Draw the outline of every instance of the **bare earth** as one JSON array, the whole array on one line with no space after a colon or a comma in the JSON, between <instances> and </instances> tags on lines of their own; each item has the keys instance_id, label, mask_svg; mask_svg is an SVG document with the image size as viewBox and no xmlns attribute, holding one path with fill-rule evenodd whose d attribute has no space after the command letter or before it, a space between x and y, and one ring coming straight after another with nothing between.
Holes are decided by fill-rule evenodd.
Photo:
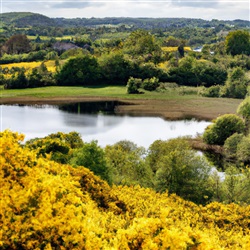
<instances>
[{"instance_id":1,"label":"bare earth","mask_svg":"<svg viewBox=\"0 0 250 250\"><path fill-rule=\"evenodd\" d=\"M81 102L102 101L113 101L115 100L121 103L116 109L116 114L126 114L140 116L157 116L165 118L163 119L176 120L186 118L195 118L199 120L212 120L216 118L221 115L229 113L236 113L237 108L242 100L235 99L211 98L196 98L192 99L158 100L130 99L125 99L105 97L92 97L75 96L71 97L58 97L46 98L24 97L13 97L1 98L1 104L51 104L53 105L65 103Z\"/></svg>"}]
</instances>

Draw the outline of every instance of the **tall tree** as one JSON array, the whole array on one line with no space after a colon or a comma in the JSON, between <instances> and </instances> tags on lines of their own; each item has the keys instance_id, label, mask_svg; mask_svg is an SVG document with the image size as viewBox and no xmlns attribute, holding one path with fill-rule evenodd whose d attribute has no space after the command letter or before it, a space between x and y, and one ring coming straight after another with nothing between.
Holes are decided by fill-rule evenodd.
<instances>
[{"instance_id":1,"label":"tall tree","mask_svg":"<svg viewBox=\"0 0 250 250\"><path fill-rule=\"evenodd\" d=\"M237 30L229 33L226 38L225 43L226 48L226 52L233 55L242 54L250 55L250 33L247 31Z\"/></svg>"},{"instance_id":2,"label":"tall tree","mask_svg":"<svg viewBox=\"0 0 250 250\"><path fill-rule=\"evenodd\" d=\"M5 44L5 48L7 53L10 54L17 54L29 52L31 49L30 43L26 35L21 34L17 34L10 37Z\"/></svg>"}]
</instances>

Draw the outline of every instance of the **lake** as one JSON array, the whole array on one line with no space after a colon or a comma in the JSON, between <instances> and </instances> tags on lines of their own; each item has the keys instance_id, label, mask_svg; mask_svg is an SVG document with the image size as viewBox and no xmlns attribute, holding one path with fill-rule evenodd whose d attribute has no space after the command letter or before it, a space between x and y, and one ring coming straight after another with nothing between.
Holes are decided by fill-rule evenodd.
<instances>
[{"instance_id":1,"label":"lake","mask_svg":"<svg viewBox=\"0 0 250 250\"><path fill-rule=\"evenodd\" d=\"M8 129L25 134L27 140L37 137L43 137L49 134L58 132L60 131L66 133L73 131L79 132L81 134L83 141L88 142L92 140L97 140L100 146L111 145L121 140L128 140L132 141L138 145L147 148L157 139L165 140L182 136L195 136L204 132L204 129L211 123L206 121L187 120L175 121L168 121L158 117L138 117L126 115L122 116L113 114L108 114L100 112L96 113L87 113L68 111L72 109L59 108L59 106L44 105L40 106L6 105L0 105L1 117L1 131Z\"/></svg>"}]
</instances>

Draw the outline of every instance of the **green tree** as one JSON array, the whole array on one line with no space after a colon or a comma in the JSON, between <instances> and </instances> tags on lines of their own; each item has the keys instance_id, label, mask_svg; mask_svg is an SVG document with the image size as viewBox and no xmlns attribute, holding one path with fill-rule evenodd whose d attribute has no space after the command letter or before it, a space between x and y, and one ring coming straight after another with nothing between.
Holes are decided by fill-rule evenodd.
<instances>
[{"instance_id":1,"label":"green tree","mask_svg":"<svg viewBox=\"0 0 250 250\"><path fill-rule=\"evenodd\" d=\"M195 202L204 204L211 198L211 194L208 188L208 180L210 168L204 159L196 154L196 152L191 149L188 143L185 139L178 138L167 141L162 141L158 140L151 145L147 157L147 161L151 168L155 174L155 186L156 190L162 192L167 191L171 194L174 193L184 198Z\"/></svg>"},{"instance_id":2,"label":"green tree","mask_svg":"<svg viewBox=\"0 0 250 250\"><path fill-rule=\"evenodd\" d=\"M244 136L243 134L235 133L226 139L223 147L224 149L224 154L226 158L230 158L235 159L236 157L238 144L240 143Z\"/></svg>"},{"instance_id":3,"label":"green tree","mask_svg":"<svg viewBox=\"0 0 250 250\"><path fill-rule=\"evenodd\" d=\"M227 114L220 116L210 125L206 128L204 133L203 135L203 139L205 143L210 144L223 145L226 139L235 133L243 133L245 128L244 122L241 118L236 115L232 114Z\"/></svg>"},{"instance_id":4,"label":"green tree","mask_svg":"<svg viewBox=\"0 0 250 250\"><path fill-rule=\"evenodd\" d=\"M237 109L237 113L242 116L245 121L246 126L247 130L247 134L248 133L250 132L250 97L248 97L244 99L240 104Z\"/></svg>"},{"instance_id":5,"label":"green tree","mask_svg":"<svg viewBox=\"0 0 250 250\"><path fill-rule=\"evenodd\" d=\"M237 98L243 98L245 97L247 93L248 83L249 81L245 75L245 73L242 68L238 67L235 67L237 68L232 69L230 73L225 85L222 89L221 94L222 97Z\"/></svg>"},{"instance_id":6,"label":"green tree","mask_svg":"<svg viewBox=\"0 0 250 250\"><path fill-rule=\"evenodd\" d=\"M236 153L238 161L242 162L246 164L250 164L250 135L247 136L242 138L242 140L238 143L237 147L237 151Z\"/></svg>"},{"instance_id":7,"label":"green tree","mask_svg":"<svg viewBox=\"0 0 250 250\"><path fill-rule=\"evenodd\" d=\"M77 149L73 151L73 156L70 161L70 163L74 166L83 166L89 169L94 172L94 174L109 182L110 181L109 176L109 172L105 158L105 154L103 149L99 146L98 147L97 141L92 141L89 143L84 143L82 147Z\"/></svg>"},{"instance_id":8,"label":"green tree","mask_svg":"<svg viewBox=\"0 0 250 250\"><path fill-rule=\"evenodd\" d=\"M100 79L99 68L99 66L96 58L92 56L87 55L83 56L69 59L61 68L59 72L58 72L56 76L58 83L58 85L82 85L82 86L95 83Z\"/></svg>"},{"instance_id":9,"label":"green tree","mask_svg":"<svg viewBox=\"0 0 250 250\"><path fill-rule=\"evenodd\" d=\"M132 58L138 58L138 56L145 57L150 60L154 58L148 58L148 56L152 57L161 53L161 49L159 45L156 42L154 36L149 33L148 31L139 29L141 30L139 30L133 31L125 41L124 44L124 52L132 56Z\"/></svg>"},{"instance_id":10,"label":"green tree","mask_svg":"<svg viewBox=\"0 0 250 250\"><path fill-rule=\"evenodd\" d=\"M107 55L102 55L99 60L100 67L101 73L102 74L104 79L109 83L122 84L126 83L130 76L131 72L131 66L129 61L124 58L124 55L120 52L114 52Z\"/></svg>"},{"instance_id":11,"label":"green tree","mask_svg":"<svg viewBox=\"0 0 250 250\"><path fill-rule=\"evenodd\" d=\"M124 140L112 145L108 145L105 149L105 153L108 165L109 165L112 182L117 185L140 185L144 187L153 187L153 182L152 171L149 166L145 164L144 155L145 157L145 150L143 147L139 147L131 141Z\"/></svg>"},{"instance_id":12,"label":"green tree","mask_svg":"<svg viewBox=\"0 0 250 250\"><path fill-rule=\"evenodd\" d=\"M236 31L229 32L229 33L226 38L225 43L226 48L226 52L233 55L234 57L235 55L244 54L249 55L250 53L250 33L247 31L240 30L236 30Z\"/></svg>"}]
</instances>

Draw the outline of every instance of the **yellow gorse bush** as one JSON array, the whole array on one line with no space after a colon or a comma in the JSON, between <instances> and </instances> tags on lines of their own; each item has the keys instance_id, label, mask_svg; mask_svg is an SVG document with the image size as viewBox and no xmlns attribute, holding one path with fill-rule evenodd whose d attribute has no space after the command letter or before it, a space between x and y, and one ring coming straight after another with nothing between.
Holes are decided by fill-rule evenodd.
<instances>
[{"instance_id":1,"label":"yellow gorse bush","mask_svg":"<svg viewBox=\"0 0 250 250\"><path fill-rule=\"evenodd\" d=\"M2 68L8 68L10 69L14 67L23 68L30 71L34 68L38 68L41 64L43 62L35 61L33 62L26 62L12 63L8 64L0 65ZM49 60L45 62L45 66L47 67L48 71L53 72L57 71L56 70L55 61L53 60Z\"/></svg>"},{"instance_id":2,"label":"yellow gorse bush","mask_svg":"<svg viewBox=\"0 0 250 250\"><path fill-rule=\"evenodd\" d=\"M115 186L111 187L87 169L83 167L74 168L68 165L58 164L46 158L41 158L32 150L27 148L21 143L25 136L7 130L0 133L0 249L122 249L146 249L150 250L159 249L212 249L250 249L250 206L241 206L234 204L225 205L218 203L212 203L206 206L199 206L184 200L175 195L170 196L166 193L160 194L150 189L144 189L138 186L125 187Z\"/></svg>"},{"instance_id":3,"label":"yellow gorse bush","mask_svg":"<svg viewBox=\"0 0 250 250\"><path fill-rule=\"evenodd\" d=\"M178 47L174 47L164 46L166 47L161 47L161 49L165 52L176 52L178 49ZM189 47L184 47L184 51L189 52L187 51L191 51L193 50Z\"/></svg>"}]
</instances>

